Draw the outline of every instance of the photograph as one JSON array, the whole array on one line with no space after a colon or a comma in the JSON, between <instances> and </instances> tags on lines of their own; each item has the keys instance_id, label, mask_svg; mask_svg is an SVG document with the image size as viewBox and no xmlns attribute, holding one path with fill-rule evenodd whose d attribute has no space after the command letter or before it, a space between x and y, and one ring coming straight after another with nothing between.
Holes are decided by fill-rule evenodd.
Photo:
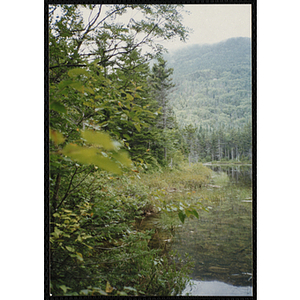
<instances>
[{"instance_id":1,"label":"photograph","mask_svg":"<svg viewBox=\"0 0 300 300\"><path fill-rule=\"evenodd\" d=\"M45 210L45 299L66 296L120 296L135 297L202 296L256 298L256 217L256 129L256 0L248 1L207 1L193 4L136 4L128 3L104 4L96 1L62 4L57 1L45 1L45 28Z\"/></svg>"}]
</instances>

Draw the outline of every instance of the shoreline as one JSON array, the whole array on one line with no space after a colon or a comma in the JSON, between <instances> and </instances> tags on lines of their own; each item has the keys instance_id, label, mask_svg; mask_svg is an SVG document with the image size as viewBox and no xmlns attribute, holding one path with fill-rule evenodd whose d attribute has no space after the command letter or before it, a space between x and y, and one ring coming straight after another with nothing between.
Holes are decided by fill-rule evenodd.
<instances>
[{"instance_id":1,"label":"shoreline","mask_svg":"<svg viewBox=\"0 0 300 300\"><path fill-rule=\"evenodd\" d=\"M202 163L203 166L212 166L214 165L219 166L223 165L221 166L232 166L237 165L242 166L240 165L247 166L252 166L252 163L248 163L236 162L237 163L231 162L227 162L229 163L223 162L205 162L207 163Z\"/></svg>"}]
</instances>

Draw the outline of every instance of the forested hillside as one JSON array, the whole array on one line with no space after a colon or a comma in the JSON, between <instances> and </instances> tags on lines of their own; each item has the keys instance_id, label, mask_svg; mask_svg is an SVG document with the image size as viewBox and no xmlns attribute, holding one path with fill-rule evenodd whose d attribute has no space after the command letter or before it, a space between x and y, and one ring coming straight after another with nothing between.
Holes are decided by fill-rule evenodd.
<instances>
[{"instance_id":1,"label":"forested hillside","mask_svg":"<svg viewBox=\"0 0 300 300\"><path fill-rule=\"evenodd\" d=\"M251 72L251 40L247 38L233 38L216 44L210 45L193 45L165 55L169 67L174 68L173 81L176 85L169 97L179 125L183 128L188 126L198 133L197 140L198 146L193 146L195 159L208 157L206 159L238 158L242 155L251 158L252 99Z\"/></svg>"},{"instance_id":2,"label":"forested hillside","mask_svg":"<svg viewBox=\"0 0 300 300\"><path fill-rule=\"evenodd\" d=\"M177 51L166 56L168 62L168 66L174 69L173 78L176 87L170 96L170 102L173 106L179 123L184 125L191 124L198 126L201 125L205 128L217 128L222 125L231 128L246 124L251 118L251 54L250 50L251 42L249 38L233 38L221 43L210 45L194 45Z\"/></svg>"}]
</instances>

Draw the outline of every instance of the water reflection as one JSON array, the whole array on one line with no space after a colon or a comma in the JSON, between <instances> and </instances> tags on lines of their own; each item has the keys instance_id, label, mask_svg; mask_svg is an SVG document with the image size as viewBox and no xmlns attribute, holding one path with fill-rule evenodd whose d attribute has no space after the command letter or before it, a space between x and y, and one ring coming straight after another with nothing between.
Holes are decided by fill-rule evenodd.
<instances>
[{"instance_id":1,"label":"water reflection","mask_svg":"<svg viewBox=\"0 0 300 300\"><path fill-rule=\"evenodd\" d=\"M210 166L215 172L212 183L196 192L198 196L204 206L209 207L209 212L199 211L199 219L186 219L184 225L175 226L170 232L170 227L164 225L171 221L165 222L166 214L159 215L148 218L143 221L142 227L156 228L156 234L152 241L152 247L158 247L166 250L164 251L175 250L183 257L187 252L195 264L190 275L194 284L192 287L187 286L183 294L206 296L210 295L215 296L252 296L252 288L253 261L252 252L252 175L251 166ZM171 218L173 223L180 222L176 213Z\"/></svg>"},{"instance_id":2,"label":"water reflection","mask_svg":"<svg viewBox=\"0 0 300 300\"><path fill-rule=\"evenodd\" d=\"M233 167L213 166L212 169L222 175L226 173L230 180L223 180L222 188L216 189L210 189L203 192L203 201L205 205L210 207L210 213L200 212L200 220L194 219L187 220L185 224L177 230L172 248L183 254L186 252L193 258L195 265L191 276L195 285L191 288L187 287L183 294L198 295L204 296L208 295L221 296L230 295L247 296L252 295L252 202L252 176L251 167Z\"/></svg>"},{"instance_id":3,"label":"water reflection","mask_svg":"<svg viewBox=\"0 0 300 300\"><path fill-rule=\"evenodd\" d=\"M252 186L252 166L250 165L228 165L230 166L224 165L206 165L215 172L225 172L228 176L231 182L236 184L248 186Z\"/></svg>"},{"instance_id":4,"label":"water reflection","mask_svg":"<svg viewBox=\"0 0 300 300\"><path fill-rule=\"evenodd\" d=\"M227 284L222 282L216 281L199 281L191 280L191 286L186 287L182 294L184 295L203 296L251 296L252 294L252 287L250 286L245 287L241 286L235 286Z\"/></svg>"}]
</instances>

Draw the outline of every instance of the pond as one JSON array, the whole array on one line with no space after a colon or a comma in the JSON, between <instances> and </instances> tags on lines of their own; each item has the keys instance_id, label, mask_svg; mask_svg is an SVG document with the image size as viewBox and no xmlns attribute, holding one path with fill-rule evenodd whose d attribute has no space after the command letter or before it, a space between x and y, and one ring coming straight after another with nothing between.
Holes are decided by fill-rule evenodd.
<instances>
[{"instance_id":1,"label":"pond","mask_svg":"<svg viewBox=\"0 0 300 300\"><path fill-rule=\"evenodd\" d=\"M251 165L245 166L211 166L210 168L214 171L211 183L197 192L203 204L208 208L209 212L199 211L199 219L189 218L182 224L173 222L177 225L173 229L171 238L163 235L164 230L160 230L160 238L168 242L167 250L174 250L183 256L186 252L195 264L190 274L191 282L181 295L202 296L252 296L253 253L252 238L252 174ZM145 224L164 224L168 218L163 214L145 220ZM178 215L172 215L173 220L178 219Z\"/></svg>"}]
</instances>

